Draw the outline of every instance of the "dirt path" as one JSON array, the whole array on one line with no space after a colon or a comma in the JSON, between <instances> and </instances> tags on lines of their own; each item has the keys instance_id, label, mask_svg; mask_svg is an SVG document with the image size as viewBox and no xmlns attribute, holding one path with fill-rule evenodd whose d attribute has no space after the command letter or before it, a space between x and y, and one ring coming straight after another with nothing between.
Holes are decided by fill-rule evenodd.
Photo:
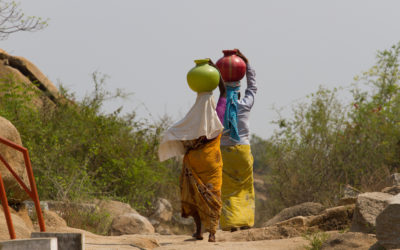
<instances>
[{"instance_id":1,"label":"dirt path","mask_svg":"<svg viewBox=\"0 0 400 250\"><path fill-rule=\"evenodd\" d=\"M208 249L212 250L229 249L236 250L249 249L263 249L286 250L297 250L304 249L304 245L306 245L307 241L301 237L297 237L288 239L272 240L250 241L231 242L227 241L223 242L210 243L207 241L207 237L206 233L203 241L194 241L191 237L187 236L179 236L175 235L171 236L157 236L158 241L161 246L154 249L165 250L179 250L183 249L198 250Z\"/></svg>"}]
</instances>

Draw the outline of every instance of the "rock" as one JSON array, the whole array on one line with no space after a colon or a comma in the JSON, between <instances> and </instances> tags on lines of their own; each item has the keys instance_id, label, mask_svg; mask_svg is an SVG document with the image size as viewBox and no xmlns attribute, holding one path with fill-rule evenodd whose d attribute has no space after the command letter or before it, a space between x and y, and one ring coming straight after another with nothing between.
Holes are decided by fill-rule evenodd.
<instances>
[{"instance_id":1,"label":"rock","mask_svg":"<svg viewBox=\"0 0 400 250\"><path fill-rule=\"evenodd\" d=\"M30 225L25 222L25 220L20 217L17 212L16 212L11 208L10 207L11 212L11 216L14 229L16 234L16 238L19 239L26 238L30 238L30 235L33 230L32 229ZM0 240L10 240L10 237L7 225L2 206L0 206Z\"/></svg>"},{"instance_id":2,"label":"rock","mask_svg":"<svg viewBox=\"0 0 400 250\"><path fill-rule=\"evenodd\" d=\"M169 223L170 228L173 234L187 234L191 235L194 231L195 229L195 225L194 221L192 217L186 218L180 217L182 216L178 213L174 213L171 220L171 223Z\"/></svg>"},{"instance_id":3,"label":"rock","mask_svg":"<svg viewBox=\"0 0 400 250\"><path fill-rule=\"evenodd\" d=\"M387 187L385 188L380 192L387 193L392 195L396 195L400 193L400 185L396 185L398 186Z\"/></svg>"},{"instance_id":4,"label":"rock","mask_svg":"<svg viewBox=\"0 0 400 250\"><path fill-rule=\"evenodd\" d=\"M349 232L345 233L333 232L330 236L328 240L323 244L321 249L328 250L341 250L366 249L370 249L370 246L376 243L376 238L374 235L355 232Z\"/></svg>"},{"instance_id":5,"label":"rock","mask_svg":"<svg viewBox=\"0 0 400 250\"><path fill-rule=\"evenodd\" d=\"M171 220L172 218L173 210L172 206L168 200L162 198L158 198L156 202L155 209L154 213L149 218L160 222L167 222Z\"/></svg>"},{"instance_id":6,"label":"rock","mask_svg":"<svg viewBox=\"0 0 400 250\"><path fill-rule=\"evenodd\" d=\"M320 230L325 231L342 230L350 227L352 221L355 205L348 205L344 206L340 206L326 209L321 214L314 216L310 216L308 220L307 227L315 227Z\"/></svg>"},{"instance_id":7,"label":"rock","mask_svg":"<svg viewBox=\"0 0 400 250\"><path fill-rule=\"evenodd\" d=\"M155 209L154 211L150 217L150 222L154 227L156 232L162 235L169 235L173 234L173 232L171 228L172 224L171 219L172 221L173 210L172 206L168 200L162 198L158 198L155 205Z\"/></svg>"},{"instance_id":8,"label":"rock","mask_svg":"<svg viewBox=\"0 0 400 250\"><path fill-rule=\"evenodd\" d=\"M173 233L169 225L162 224L158 224L160 225L155 226L155 232L156 232L162 235L172 235Z\"/></svg>"},{"instance_id":9,"label":"rock","mask_svg":"<svg viewBox=\"0 0 400 250\"><path fill-rule=\"evenodd\" d=\"M396 173L392 174L389 178L389 181L390 185L396 186L400 186L400 173Z\"/></svg>"},{"instance_id":10,"label":"rock","mask_svg":"<svg viewBox=\"0 0 400 250\"><path fill-rule=\"evenodd\" d=\"M55 228L62 227L66 227L67 225L66 221L62 218L56 213L52 211L47 210L43 210L43 215L46 227L51 227Z\"/></svg>"},{"instance_id":11,"label":"rock","mask_svg":"<svg viewBox=\"0 0 400 250\"><path fill-rule=\"evenodd\" d=\"M393 197L392 195L386 193L374 192L364 193L358 196L351 227L351 231L355 232L374 233L375 231L375 222L376 218L384 209L389 203L389 199Z\"/></svg>"},{"instance_id":12,"label":"rock","mask_svg":"<svg viewBox=\"0 0 400 250\"><path fill-rule=\"evenodd\" d=\"M326 209L321 213L317 215L309 216L300 216L294 217L289 219L275 224L276 226L289 228L287 227L295 228L299 231L327 231L342 230L349 227L351 223L352 218L355 205L348 205L346 206L340 206Z\"/></svg>"},{"instance_id":13,"label":"rock","mask_svg":"<svg viewBox=\"0 0 400 250\"><path fill-rule=\"evenodd\" d=\"M148 220L144 217L136 213L128 213L116 217L112 222L111 229L111 235L114 236L129 234L146 234L153 233L155 232L154 228Z\"/></svg>"},{"instance_id":14,"label":"rock","mask_svg":"<svg viewBox=\"0 0 400 250\"><path fill-rule=\"evenodd\" d=\"M355 198L362 192L357 189L349 185L346 185L343 190L343 197L346 198Z\"/></svg>"},{"instance_id":15,"label":"rock","mask_svg":"<svg viewBox=\"0 0 400 250\"><path fill-rule=\"evenodd\" d=\"M339 200L338 205L338 206L351 205L356 203L357 199L357 197L343 197L343 198Z\"/></svg>"},{"instance_id":16,"label":"rock","mask_svg":"<svg viewBox=\"0 0 400 250\"><path fill-rule=\"evenodd\" d=\"M392 198L389 203L387 207L377 216L376 221L376 235L378 239L380 244L388 249L393 249L400 248L400 194L398 194Z\"/></svg>"},{"instance_id":17,"label":"rock","mask_svg":"<svg viewBox=\"0 0 400 250\"><path fill-rule=\"evenodd\" d=\"M256 178L254 178L254 185L255 191L262 193L266 193L267 191L266 186L265 188L265 183L262 179Z\"/></svg>"},{"instance_id":18,"label":"rock","mask_svg":"<svg viewBox=\"0 0 400 250\"><path fill-rule=\"evenodd\" d=\"M27 211L28 214L30 218L37 218L36 209L33 201L31 200L25 200L23 203L24 207ZM40 201L40 204L42 212L49 210L49 207L47 202L45 201Z\"/></svg>"},{"instance_id":19,"label":"rock","mask_svg":"<svg viewBox=\"0 0 400 250\"><path fill-rule=\"evenodd\" d=\"M45 94L43 99L43 92L32 83L30 79L18 70L10 66L8 59L4 57L4 53L0 53L0 97L4 92L1 88L7 88L13 87L11 88L20 87L23 95L29 95L31 98L30 102L32 103L34 107L41 107L45 105L55 106L54 104Z\"/></svg>"},{"instance_id":20,"label":"rock","mask_svg":"<svg viewBox=\"0 0 400 250\"><path fill-rule=\"evenodd\" d=\"M138 214L139 213L128 204L117 201L111 200L96 200L95 199L94 204L98 206L99 210L105 212L109 214L111 219L113 219L118 216L123 214L130 213L134 213Z\"/></svg>"},{"instance_id":21,"label":"rock","mask_svg":"<svg viewBox=\"0 0 400 250\"><path fill-rule=\"evenodd\" d=\"M264 223L263 225L264 227L273 225L279 222L284 221L297 216L305 216L316 215L323 211L324 209L323 205L322 205L318 203L310 202L306 202L295 206L283 209L283 210L271 219Z\"/></svg>"},{"instance_id":22,"label":"rock","mask_svg":"<svg viewBox=\"0 0 400 250\"><path fill-rule=\"evenodd\" d=\"M60 97L60 95L57 89L53 83L32 63L28 60L22 57L18 57L7 54L5 51L0 51L0 60L3 60L4 64L8 65L15 70L19 71L24 77L28 79L33 86L37 86L39 90L45 92L49 98L53 101Z\"/></svg>"},{"instance_id":23,"label":"rock","mask_svg":"<svg viewBox=\"0 0 400 250\"><path fill-rule=\"evenodd\" d=\"M67 202L59 201L43 201L43 203L46 203L49 211L50 210L56 212L57 214L63 218L66 218L71 215L80 214L91 213L99 211L99 207L95 204L91 203Z\"/></svg>"},{"instance_id":24,"label":"rock","mask_svg":"<svg viewBox=\"0 0 400 250\"><path fill-rule=\"evenodd\" d=\"M23 155L22 153L10 147L0 143L0 154L16 173L28 187L30 187L26 171ZM12 193L12 198L18 201L25 200L29 198L28 194L24 191L8 169L1 162L0 173L4 182L7 194ZM0 116L0 137L1 137L13 142L18 145L22 145L20 134L11 122L4 118Z\"/></svg>"},{"instance_id":25,"label":"rock","mask_svg":"<svg viewBox=\"0 0 400 250\"><path fill-rule=\"evenodd\" d=\"M25 223L25 225L26 225L28 229L33 231L34 229L34 227L31 219L28 213L28 210L25 208L23 207L19 209L16 213Z\"/></svg>"}]
</instances>

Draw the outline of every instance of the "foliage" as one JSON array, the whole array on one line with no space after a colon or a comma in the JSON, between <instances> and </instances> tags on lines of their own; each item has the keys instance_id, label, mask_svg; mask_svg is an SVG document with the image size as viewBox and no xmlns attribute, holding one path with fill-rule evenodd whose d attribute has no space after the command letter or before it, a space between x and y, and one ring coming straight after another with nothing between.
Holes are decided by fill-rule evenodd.
<instances>
[{"instance_id":1,"label":"foliage","mask_svg":"<svg viewBox=\"0 0 400 250\"><path fill-rule=\"evenodd\" d=\"M307 240L308 240L310 245L303 247L307 250L319 250L321 249L323 244L329 237L329 236L327 233L323 232L314 232L316 233L308 234L304 235L303 237Z\"/></svg>"},{"instance_id":2,"label":"foliage","mask_svg":"<svg viewBox=\"0 0 400 250\"><path fill-rule=\"evenodd\" d=\"M158 147L160 134L168 123L166 119L153 123L137 119L134 113L121 116L121 108L110 114L105 114L100 110L106 101L123 96L122 92L110 93L102 88L105 78L98 74L94 74L94 90L92 94L79 101L70 93L61 87L62 97L55 104L47 98L39 91L27 91L26 86L11 79L4 79L0 85L2 95L0 101L0 115L8 119L16 126L20 133L24 144L29 150L41 199L66 200L75 200L87 197L99 196L110 197L127 202L140 211L144 211L149 208L156 195L168 193L173 197L177 188L177 177L174 171L177 167L177 163L170 161L163 163L158 162L156 151Z\"/></svg>"},{"instance_id":3,"label":"foliage","mask_svg":"<svg viewBox=\"0 0 400 250\"><path fill-rule=\"evenodd\" d=\"M19 9L19 5L14 1L10 2L6 2L2 0L0 0L0 40L6 39L10 34L21 31L35 31L43 29L47 26L47 20L43 20L42 18L33 16L25 16L21 9Z\"/></svg>"},{"instance_id":4,"label":"foliage","mask_svg":"<svg viewBox=\"0 0 400 250\"><path fill-rule=\"evenodd\" d=\"M64 211L60 211L68 226L75 228L79 228L96 234L103 235L109 235L110 233L109 231L112 223L112 219L110 214L106 211L99 209L92 211L86 211L79 209L75 206L69 206L68 204L64 207Z\"/></svg>"},{"instance_id":5,"label":"foliage","mask_svg":"<svg viewBox=\"0 0 400 250\"><path fill-rule=\"evenodd\" d=\"M380 190L385 184L386 177L391 173L399 170L400 162L400 114L399 63L400 43L387 50L377 53L377 64L368 71L356 78L351 91L353 99L348 105L338 100L338 89L330 90L321 87L317 92L309 96L308 101L300 104L293 109L293 119L281 119L276 122L280 128L264 145L259 142L252 147L260 145L261 149L252 150L262 155L257 156L262 162L257 163L269 168L265 176L267 191L269 216L273 215L283 208L308 201L320 202L326 205L334 205L340 198L342 189L346 183L363 191L371 191Z\"/></svg>"}]
</instances>

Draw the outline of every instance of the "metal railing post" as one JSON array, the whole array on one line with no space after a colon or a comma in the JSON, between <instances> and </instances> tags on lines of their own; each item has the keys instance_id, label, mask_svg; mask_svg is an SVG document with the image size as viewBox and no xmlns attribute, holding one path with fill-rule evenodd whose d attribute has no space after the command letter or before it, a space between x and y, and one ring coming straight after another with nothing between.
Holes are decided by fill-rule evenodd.
<instances>
[{"instance_id":1,"label":"metal railing post","mask_svg":"<svg viewBox=\"0 0 400 250\"><path fill-rule=\"evenodd\" d=\"M0 137L0 143L15 149L23 154L26 169L31 189L29 190L25 184L0 154L0 160L11 173L24 190L25 190L34 202L39 225L41 232L45 232L45 225L38 194L35 180L32 167L29 156L29 153L27 149L15 143L4 138ZM0 196L4 211L11 239L16 239L15 233L12 222L11 216L5 191L4 184L0 173Z\"/></svg>"},{"instance_id":2,"label":"metal railing post","mask_svg":"<svg viewBox=\"0 0 400 250\"><path fill-rule=\"evenodd\" d=\"M13 225L10 211L8 205L7 197L6 196L4 184L2 179L1 172L0 175L0 195L1 201L3 208L4 213L6 218L7 225L11 240L16 238L15 231Z\"/></svg>"}]
</instances>

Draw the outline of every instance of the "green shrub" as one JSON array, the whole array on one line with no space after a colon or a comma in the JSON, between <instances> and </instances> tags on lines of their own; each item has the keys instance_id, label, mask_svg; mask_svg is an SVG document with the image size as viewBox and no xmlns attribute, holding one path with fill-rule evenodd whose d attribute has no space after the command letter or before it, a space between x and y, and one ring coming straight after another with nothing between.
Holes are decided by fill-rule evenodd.
<instances>
[{"instance_id":1,"label":"green shrub","mask_svg":"<svg viewBox=\"0 0 400 250\"><path fill-rule=\"evenodd\" d=\"M307 250L320 250L325 241L329 238L329 235L327 233L321 232L317 232L315 233L307 234L303 236L305 239L309 241L309 246L308 246L303 247Z\"/></svg>"},{"instance_id":2,"label":"green shrub","mask_svg":"<svg viewBox=\"0 0 400 250\"><path fill-rule=\"evenodd\" d=\"M351 90L353 98L348 105L338 99L338 89L330 90L321 87L316 93L309 96L308 101L295 107L293 111L293 119L282 119L276 122L280 129L267 142L254 144L253 148L259 146L263 148L252 151L260 155L254 157L262 160L258 163L268 170L265 177L268 194L268 212L270 217L279 212L282 208L309 201L321 202L326 205L334 205L341 197L341 192L344 185L349 184L363 191L373 191L380 190L385 184L386 177L391 173L399 171L400 161L400 91L399 84L400 80L399 65L400 43L390 49L377 54L377 64L361 76L355 78L355 83Z\"/></svg>"},{"instance_id":3,"label":"green shrub","mask_svg":"<svg viewBox=\"0 0 400 250\"><path fill-rule=\"evenodd\" d=\"M0 84L3 95L0 100L0 115L10 120L17 128L21 135L23 143L29 150L39 193L41 199L64 200L77 200L92 197L109 197L127 202L140 211L147 211L156 196L168 190L169 196L174 196L177 189L177 163L171 160L163 163L159 162L156 154L159 143L160 134L167 124L167 118L153 123L136 118L135 113L121 115L121 108L109 114L102 112L102 107L106 101L124 96L122 92L110 93L103 89L104 78L94 73L94 92L80 100L61 87L62 98L55 103L48 101L41 105L32 105L33 100L40 98L46 101L46 95L38 91L29 93L21 84L6 78Z\"/></svg>"}]
</instances>

